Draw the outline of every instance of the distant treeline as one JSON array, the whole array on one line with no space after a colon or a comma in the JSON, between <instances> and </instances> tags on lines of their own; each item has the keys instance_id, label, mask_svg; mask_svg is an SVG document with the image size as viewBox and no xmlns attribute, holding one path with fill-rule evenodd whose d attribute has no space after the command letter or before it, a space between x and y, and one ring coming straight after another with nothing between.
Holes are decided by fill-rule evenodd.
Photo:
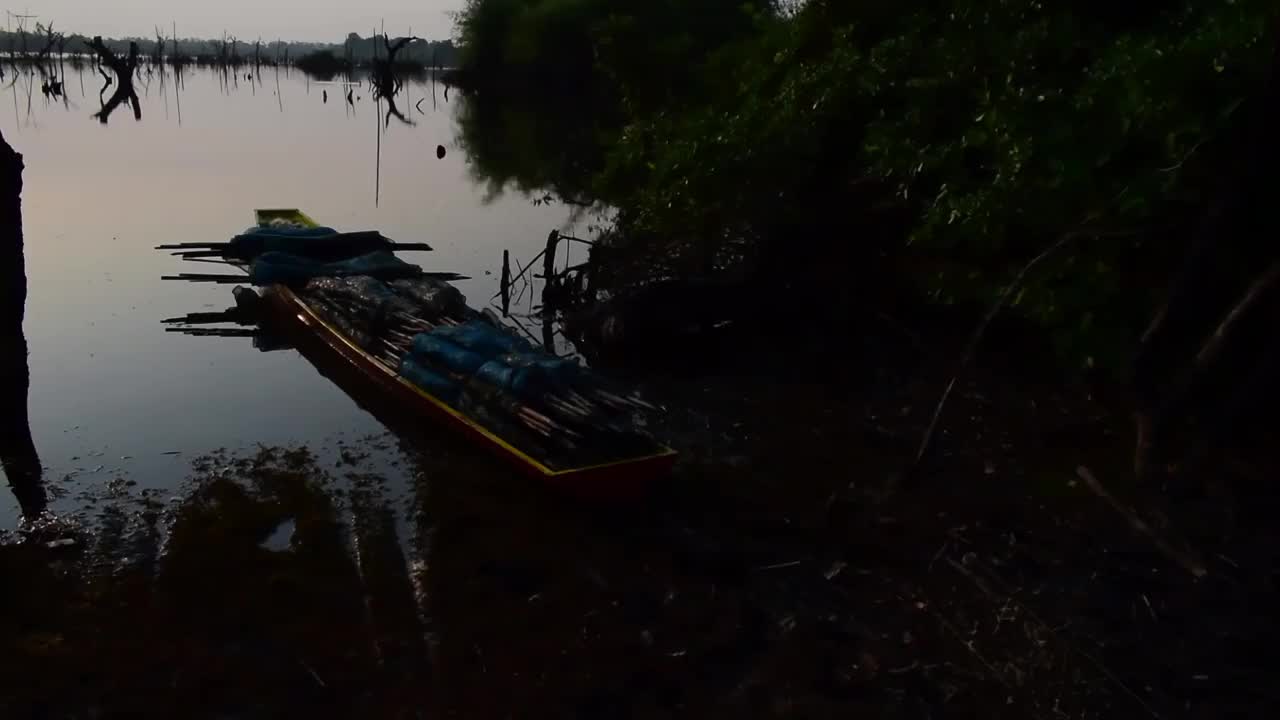
<instances>
[{"instance_id":1,"label":"distant treeline","mask_svg":"<svg viewBox=\"0 0 1280 720\"><path fill-rule=\"evenodd\" d=\"M340 60L360 65L368 65L375 57L386 55L381 37L365 37L353 32L341 43L293 42L255 38L238 38L230 36L214 39L180 38L175 44L168 28L161 28L164 57L209 61L224 58L248 62L259 60L265 63L296 61L308 55L329 54ZM398 62L426 66L454 67L457 61L457 51L451 40L437 41L417 40L402 49L397 57ZM0 52L22 55L35 55L48 45L49 37L42 31L14 32L0 31ZM128 54L130 42L136 42L142 55L149 57L155 56L159 39L154 36L104 39L104 44L119 55ZM69 34L59 37L51 52L84 53L91 38L77 34Z\"/></svg>"}]
</instances>

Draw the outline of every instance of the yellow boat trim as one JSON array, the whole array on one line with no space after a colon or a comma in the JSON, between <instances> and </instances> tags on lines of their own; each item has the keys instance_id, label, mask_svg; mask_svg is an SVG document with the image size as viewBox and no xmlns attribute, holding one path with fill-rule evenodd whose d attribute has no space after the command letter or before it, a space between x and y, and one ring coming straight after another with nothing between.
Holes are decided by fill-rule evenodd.
<instances>
[{"instance_id":1,"label":"yellow boat trim","mask_svg":"<svg viewBox=\"0 0 1280 720\"><path fill-rule=\"evenodd\" d=\"M264 226L273 219L287 219L292 220L302 225L310 227L319 227L319 223L300 210L296 209L257 209L255 212L255 219L258 224Z\"/></svg>"}]
</instances>

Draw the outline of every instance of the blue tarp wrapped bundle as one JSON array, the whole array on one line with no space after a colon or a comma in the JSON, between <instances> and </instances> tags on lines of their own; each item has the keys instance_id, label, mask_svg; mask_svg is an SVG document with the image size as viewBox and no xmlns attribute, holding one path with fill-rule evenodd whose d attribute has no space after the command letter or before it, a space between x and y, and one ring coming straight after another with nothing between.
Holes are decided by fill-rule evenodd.
<instances>
[{"instance_id":1,"label":"blue tarp wrapped bundle","mask_svg":"<svg viewBox=\"0 0 1280 720\"><path fill-rule=\"evenodd\" d=\"M462 347L439 335L438 330L430 333L420 333L414 340L413 346L409 355L417 357L427 362L464 376L471 376L490 358Z\"/></svg>"},{"instance_id":2,"label":"blue tarp wrapped bundle","mask_svg":"<svg viewBox=\"0 0 1280 720\"><path fill-rule=\"evenodd\" d=\"M498 358L484 363L474 374L475 379L491 387L510 394L527 401L537 401L549 393L567 389L568 385L561 382L559 378L538 366L511 367Z\"/></svg>"},{"instance_id":3,"label":"blue tarp wrapped bundle","mask_svg":"<svg viewBox=\"0 0 1280 720\"><path fill-rule=\"evenodd\" d=\"M400 376L439 399L450 404L456 403L460 397L461 389L457 383L417 361L412 354L406 354L401 360L398 371Z\"/></svg>"},{"instance_id":4,"label":"blue tarp wrapped bundle","mask_svg":"<svg viewBox=\"0 0 1280 720\"><path fill-rule=\"evenodd\" d=\"M293 227L257 226L231 238L226 255L249 260L265 252L284 252L305 256L310 256L332 244L339 235L338 231L330 227Z\"/></svg>"},{"instance_id":5,"label":"blue tarp wrapped bundle","mask_svg":"<svg viewBox=\"0 0 1280 720\"><path fill-rule=\"evenodd\" d=\"M258 225L248 229L238 237L255 237L267 240L299 238L309 238L329 236L340 234L333 227L322 226L268 225Z\"/></svg>"},{"instance_id":6,"label":"blue tarp wrapped bundle","mask_svg":"<svg viewBox=\"0 0 1280 720\"><path fill-rule=\"evenodd\" d=\"M528 342L484 323L472 322L460 326L442 327L417 335L408 355L417 365L438 368L455 376L474 380L483 386L501 391L527 401L536 401L548 394L566 390L586 378L584 370L575 362L535 351ZM407 380L416 382L402 371Z\"/></svg>"},{"instance_id":7,"label":"blue tarp wrapped bundle","mask_svg":"<svg viewBox=\"0 0 1280 720\"><path fill-rule=\"evenodd\" d=\"M267 245L275 245L279 247L268 247L268 250L289 250L289 241L318 237L331 237L338 233L337 229L317 225L317 227L300 227L300 225L256 225L232 238L232 244L239 240L243 242L263 242Z\"/></svg>"},{"instance_id":8,"label":"blue tarp wrapped bundle","mask_svg":"<svg viewBox=\"0 0 1280 720\"><path fill-rule=\"evenodd\" d=\"M586 371L579 363L572 359L556 357L543 352L535 352L509 354L501 358L503 363L514 368L527 368L534 369L556 379L559 382L567 384L582 378Z\"/></svg>"},{"instance_id":9,"label":"blue tarp wrapped bundle","mask_svg":"<svg viewBox=\"0 0 1280 720\"><path fill-rule=\"evenodd\" d=\"M571 388L575 384L586 380L585 370L576 362L566 358L560 358L539 352L509 354L502 357L499 361L513 371L507 387L516 394L527 397L540 396L550 392L557 392Z\"/></svg>"},{"instance_id":10,"label":"blue tarp wrapped bundle","mask_svg":"<svg viewBox=\"0 0 1280 720\"><path fill-rule=\"evenodd\" d=\"M433 330L431 334L448 340L459 346L489 358L516 353L529 353L533 351L532 345L523 339L510 334L481 321L470 321L461 325L449 327L441 327Z\"/></svg>"},{"instance_id":11,"label":"blue tarp wrapped bundle","mask_svg":"<svg viewBox=\"0 0 1280 720\"><path fill-rule=\"evenodd\" d=\"M250 280L254 285L263 286L274 284L299 284L318 277L334 277L367 276L381 280L401 279L421 275L421 267L406 262L387 251L377 251L347 260L328 263L320 262L307 258L280 252L266 252L256 258L250 268Z\"/></svg>"},{"instance_id":12,"label":"blue tarp wrapped bundle","mask_svg":"<svg viewBox=\"0 0 1280 720\"><path fill-rule=\"evenodd\" d=\"M397 244L377 231L339 232L329 227L262 226L252 228L234 237L223 247L217 248L223 256L236 258L248 263L266 252L282 252L322 262L331 262L348 259L379 251L430 251L430 246L424 243Z\"/></svg>"}]
</instances>

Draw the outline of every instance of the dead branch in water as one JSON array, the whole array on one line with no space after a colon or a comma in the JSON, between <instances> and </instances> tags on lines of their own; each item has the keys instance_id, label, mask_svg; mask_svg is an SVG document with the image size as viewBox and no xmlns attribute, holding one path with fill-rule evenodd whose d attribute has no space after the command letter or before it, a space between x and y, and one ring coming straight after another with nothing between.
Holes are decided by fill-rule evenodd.
<instances>
[{"instance_id":1,"label":"dead branch in water","mask_svg":"<svg viewBox=\"0 0 1280 720\"><path fill-rule=\"evenodd\" d=\"M101 123L106 124L110 115L119 105L128 102L133 108L135 120L141 120L141 106L134 87L133 78L138 68L139 48L136 42L131 42L128 58L120 58L105 45L100 36L95 36L92 41L85 44L94 51L102 63L111 68L116 76L116 89L111 97L93 117L97 118Z\"/></svg>"},{"instance_id":2,"label":"dead branch in water","mask_svg":"<svg viewBox=\"0 0 1280 720\"><path fill-rule=\"evenodd\" d=\"M400 91L402 84L395 74L394 69L396 55L409 44L419 39L413 36L400 38L393 42L389 40L389 36L384 33L383 40L387 53L385 59L375 59L372 78L372 82L376 97L385 99L393 97Z\"/></svg>"}]
</instances>

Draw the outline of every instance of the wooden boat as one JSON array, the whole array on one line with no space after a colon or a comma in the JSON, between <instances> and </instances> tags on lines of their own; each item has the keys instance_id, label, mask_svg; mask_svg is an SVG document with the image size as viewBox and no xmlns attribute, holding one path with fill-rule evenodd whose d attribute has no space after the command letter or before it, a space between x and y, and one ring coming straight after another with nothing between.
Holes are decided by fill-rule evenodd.
<instances>
[{"instance_id":1,"label":"wooden boat","mask_svg":"<svg viewBox=\"0 0 1280 720\"><path fill-rule=\"evenodd\" d=\"M377 390L382 397L399 411L426 418L454 431L458 437L467 438L525 475L556 489L584 499L604 501L622 501L638 497L656 480L668 474L676 461L676 451L651 441L642 451L627 453L624 457L593 458L589 461L575 462L571 458L552 461L494 427L471 417L405 379L396 371L362 348L314 308L296 290L284 285L272 285L263 292L266 316L277 330L294 336L296 344L306 352L324 353L328 366L349 370ZM278 220L305 226L316 226L314 220L298 210L273 209L256 211L259 225Z\"/></svg>"}]
</instances>

